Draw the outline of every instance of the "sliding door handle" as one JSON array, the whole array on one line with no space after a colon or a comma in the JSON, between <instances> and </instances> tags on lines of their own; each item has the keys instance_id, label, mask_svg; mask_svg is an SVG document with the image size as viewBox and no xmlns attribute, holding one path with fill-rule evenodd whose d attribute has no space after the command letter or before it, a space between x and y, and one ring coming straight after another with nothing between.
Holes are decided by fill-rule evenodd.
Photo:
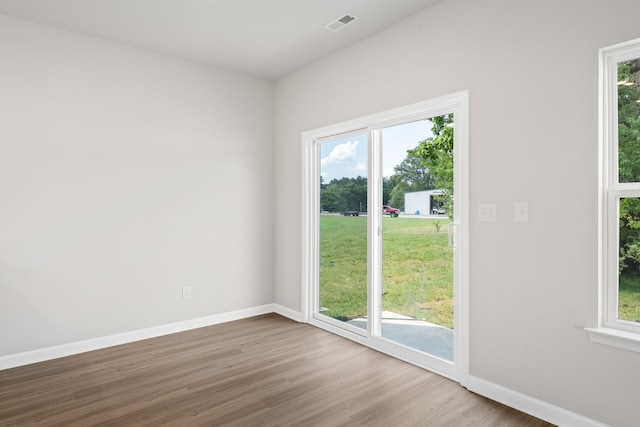
<instances>
[{"instance_id":1,"label":"sliding door handle","mask_svg":"<svg viewBox=\"0 0 640 427\"><path fill-rule=\"evenodd\" d=\"M448 247L456 249L455 235L457 224L453 222L452 222L448 224Z\"/></svg>"}]
</instances>

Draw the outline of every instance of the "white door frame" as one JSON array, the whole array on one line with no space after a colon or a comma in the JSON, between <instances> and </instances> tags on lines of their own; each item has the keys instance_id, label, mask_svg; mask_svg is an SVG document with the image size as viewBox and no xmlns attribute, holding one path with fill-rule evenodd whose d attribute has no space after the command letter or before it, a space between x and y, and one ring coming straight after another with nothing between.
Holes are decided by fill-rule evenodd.
<instances>
[{"instance_id":1,"label":"white door frame","mask_svg":"<svg viewBox=\"0 0 640 427\"><path fill-rule=\"evenodd\" d=\"M467 90L456 93L302 133L302 160L303 164L302 185L302 305L302 320L401 359L455 380L466 386L469 373L469 286L468 263L469 205L469 95ZM366 331L352 331L331 323L319 320L316 316L318 279L320 188L319 176L320 172L319 141L334 136L338 138L343 134L359 131L369 133L370 147L370 160L381 154L379 144L375 144L377 129L426 118L434 117L450 113L454 114L454 243L454 359L452 363L433 357L415 359L413 351L406 351L374 334L371 327ZM375 277L368 277L369 297L369 316L376 316L375 311L380 302L371 293L371 284ZM371 207L381 200L376 190L381 183L375 182L369 186L369 202ZM373 215L368 218L369 237L377 234L372 229L379 219L375 209L368 209ZM369 266L373 257L380 255L376 249L379 238L369 239ZM371 169L375 163L370 161L369 183L372 179L381 180L380 171L372 173ZM375 325L375 318L371 318L370 323Z\"/></svg>"}]
</instances>

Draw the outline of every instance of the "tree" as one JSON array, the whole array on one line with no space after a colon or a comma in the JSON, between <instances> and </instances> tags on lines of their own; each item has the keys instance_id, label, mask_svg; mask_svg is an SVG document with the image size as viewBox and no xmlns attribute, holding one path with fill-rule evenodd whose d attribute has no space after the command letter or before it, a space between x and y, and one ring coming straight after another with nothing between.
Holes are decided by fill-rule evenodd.
<instances>
[{"instance_id":1,"label":"tree","mask_svg":"<svg viewBox=\"0 0 640 427\"><path fill-rule=\"evenodd\" d=\"M435 188L435 179L421 157L415 155L412 150L408 150L407 155L403 161L394 167L395 175L409 188L413 189L415 191L427 190Z\"/></svg>"},{"instance_id":2,"label":"tree","mask_svg":"<svg viewBox=\"0 0 640 427\"><path fill-rule=\"evenodd\" d=\"M389 190L385 193L383 190L383 204L389 204L401 210L405 210L404 201L404 195L408 192L428 190L435 188L435 180L428 167L423 161L423 159L415 154L413 150L408 150L405 159L399 164L394 167L395 174L388 178L388 184Z\"/></svg>"},{"instance_id":3,"label":"tree","mask_svg":"<svg viewBox=\"0 0 640 427\"><path fill-rule=\"evenodd\" d=\"M640 70L640 58L636 60L620 63L618 67L618 80L625 83L618 85L618 134L619 178L620 182L640 182L640 102L640 86L637 77Z\"/></svg>"},{"instance_id":4,"label":"tree","mask_svg":"<svg viewBox=\"0 0 640 427\"><path fill-rule=\"evenodd\" d=\"M321 189L321 211L336 212L343 210L342 206L344 205L342 198L341 192L339 186L328 184L325 189Z\"/></svg>"},{"instance_id":5,"label":"tree","mask_svg":"<svg viewBox=\"0 0 640 427\"><path fill-rule=\"evenodd\" d=\"M402 211L405 209L404 202L404 197L405 193L412 191L407 184L400 180L394 187L390 193L389 204L396 207Z\"/></svg>"},{"instance_id":6,"label":"tree","mask_svg":"<svg viewBox=\"0 0 640 427\"><path fill-rule=\"evenodd\" d=\"M640 102L640 83L637 78L640 71L640 59L618 63L618 79L621 83L618 87L618 173L620 182L640 182ZM620 243L619 270L621 275L639 277L640 273L640 198L625 198L620 201L619 234Z\"/></svg>"},{"instance_id":7,"label":"tree","mask_svg":"<svg viewBox=\"0 0 640 427\"><path fill-rule=\"evenodd\" d=\"M443 194L437 197L445 207L450 218L453 216L454 164L453 153L454 155L454 133L453 124L454 118L452 113L432 118L432 131L433 137L420 142L419 146L413 150L413 155L422 159L424 165L428 168L429 172L434 178L434 187L442 190Z\"/></svg>"},{"instance_id":8,"label":"tree","mask_svg":"<svg viewBox=\"0 0 640 427\"><path fill-rule=\"evenodd\" d=\"M400 181L399 175L392 175L389 177L383 177L383 188L382 205L389 205L397 206L392 202L390 201L392 192L397 185Z\"/></svg>"},{"instance_id":9,"label":"tree","mask_svg":"<svg viewBox=\"0 0 640 427\"><path fill-rule=\"evenodd\" d=\"M345 177L338 179L334 179L328 184L324 184L321 179L321 210L332 212L343 212L347 210L362 210L366 209L367 193L367 179L363 177L359 176L355 178L349 178Z\"/></svg>"},{"instance_id":10,"label":"tree","mask_svg":"<svg viewBox=\"0 0 640 427\"><path fill-rule=\"evenodd\" d=\"M343 185L344 196L346 204L346 210L358 210L356 211L366 210L367 194L367 183L366 178L359 176L356 178L343 178L344 182Z\"/></svg>"}]
</instances>

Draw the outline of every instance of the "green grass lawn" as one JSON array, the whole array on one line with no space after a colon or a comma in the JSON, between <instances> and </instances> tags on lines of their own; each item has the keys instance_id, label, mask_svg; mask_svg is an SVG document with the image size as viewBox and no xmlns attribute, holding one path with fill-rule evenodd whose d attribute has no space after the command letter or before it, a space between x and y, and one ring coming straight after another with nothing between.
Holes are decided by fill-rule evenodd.
<instances>
[{"instance_id":1,"label":"green grass lawn","mask_svg":"<svg viewBox=\"0 0 640 427\"><path fill-rule=\"evenodd\" d=\"M452 273L453 255L447 244L447 219L439 220L440 232L436 228L434 219L392 218L384 217L383 222L383 282L382 309L425 320L448 327L453 327L453 277ZM320 306L329 309L323 314L343 320L366 316L367 306L367 268L366 217L348 217L333 215L321 215L320 220ZM619 318L631 321L640 321L640 277L620 277L619 306Z\"/></svg>"},{"instance_id":2,"label":"green grass lawn","mask_svg":"<svg viewBox=\"0 0 640 427\"><path fill-rule=\"evenodd\" d=\"M383 266L382 309L425 320L448 327L453 327L453 252L447 245L447 219L385 218L383 220ZM342 320L365 316L367 300L367 266L366 217L348 217L323 214L320 219L320 306L328 309L324 314ZM437 231L436 220L441 227Z\"/></svg>"},{"instance_id":3,"label":"green grass lawn","mask_svg":"<svg viewBox=\"0 0 640 427\"><path fill-rule=\"evenodd\" d=\"M621 276L619 280L619 288L618 315L620 319L640 322L640 277L636 276Z\"/></svg>"}]
</instances>

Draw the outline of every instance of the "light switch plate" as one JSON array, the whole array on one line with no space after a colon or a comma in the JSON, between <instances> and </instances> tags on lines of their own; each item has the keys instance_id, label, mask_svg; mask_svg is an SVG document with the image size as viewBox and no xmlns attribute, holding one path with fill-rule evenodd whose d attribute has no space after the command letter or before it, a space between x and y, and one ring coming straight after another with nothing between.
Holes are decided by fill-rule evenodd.
<instances>
[{"instance_id":1,"label":"light switch plate","mask_svg":"<svg viewBox=\"0 0 640 427\"><path fill-rule=\"evenodd\" d=\"M525 223L529 222L529 202L515 202L514 205L514 222Z\"/></svg>"},{"instance_id":2,"label":"light switch plate","mask_svg":"<svg viewBox=\"0 0 640 427\"><path fill-rule=\"evenodd\" d=\"M477 217L479 222L497 222L497 203L479 203L478 208Z\"/></svg>"}]
</instances>

